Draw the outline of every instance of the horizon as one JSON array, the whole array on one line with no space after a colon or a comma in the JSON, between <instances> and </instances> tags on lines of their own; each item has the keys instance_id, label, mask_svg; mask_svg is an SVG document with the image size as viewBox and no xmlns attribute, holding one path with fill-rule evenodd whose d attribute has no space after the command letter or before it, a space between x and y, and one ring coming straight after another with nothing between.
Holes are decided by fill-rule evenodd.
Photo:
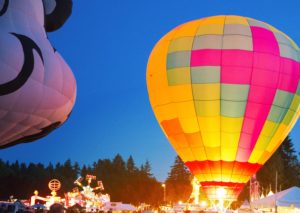
<instances>
[{"instance_id":1,"label":"horizon","mask_svg":"<svg viewBox=\"0 0 300 213\"><path fill-rule=\"evenodd\" d=\"M186 4L180 1L167 0L163 2L156 0L150 2L134 1L126 2L119 0L112 2L104 2L93 0L89 2L83 1L75 1L72 15L63 27L57 31L48 34L50 41L70 66L77 80L77 98L73 112L68 121L64 125L47 136L33 143L23 144L0 150L0 159L12 162L16 160L20 162L50 162L54 164L70 159L81 164L92 164L96 158L103 159L112 159L118 152L126 160L131 154L138 166L148 160L151 164L153 173L157 180L161 181L166 179L169 170L177 155L160 128L150 105L146 85L146 67L151 51L160 38L175 27L188 21L221 14L234 14L253 18L267 23L277 28L292 38L300 46L299 10L300 2L296 1L289 1L283 4L269 0L262 1L260 0L237 2L220 2L205 0L200 2L193 0ZM300 153L300 123L298 120L290 135L297 153Z\"/></svg>"}]
</instances>

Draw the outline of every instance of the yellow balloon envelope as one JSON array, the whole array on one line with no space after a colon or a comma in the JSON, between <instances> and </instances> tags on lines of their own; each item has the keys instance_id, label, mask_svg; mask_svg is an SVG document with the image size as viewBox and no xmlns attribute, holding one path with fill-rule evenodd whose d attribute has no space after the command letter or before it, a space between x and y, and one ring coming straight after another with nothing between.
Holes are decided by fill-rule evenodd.
<instances>
[{"instance_id":1,"label":"yellow balloon envelope","mask_svg":"<svg viewBox=\"0 0 300 213\"><path fill-rule=\"evenodd\" d=\"M249 179L270 157L283 141L297 120L299 113L300 91L299 81L300 71L300 58L298 46L287 36L268 24L249 18L237 16L215 16L192 21L179 26L169 32L156 44L149 58L147 70L147 82L149 97L153 110L160 125L173 147L185 163L200 182L209 199L218 199L220 189L225 189L224 200L235 200L245 184Z\"/></svg>"}]
</instances>

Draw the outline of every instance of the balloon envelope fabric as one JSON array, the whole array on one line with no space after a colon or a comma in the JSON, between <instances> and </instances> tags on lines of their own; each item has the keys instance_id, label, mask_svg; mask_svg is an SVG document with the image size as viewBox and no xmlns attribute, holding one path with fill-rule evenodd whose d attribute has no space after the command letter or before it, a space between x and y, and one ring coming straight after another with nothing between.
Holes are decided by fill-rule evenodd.
<instances>
[{"instance_id":1,"label":"balloon envelope fabric","mask_svg":"<svg viewBox=\"0 0 300 213\"><path fill-rule=\"evenodd\" d=\"M200 182L209 199L219 199L218 188L225 188L225 195L222 195L225 200L235 200L245 184L249 179L270 157L286 137L298 118L299 113L300 91L299 81L300 69L300 57L298 47L288 36L266 23L249 18L238 16L214 16L193 21L183 24L170 31L156 44L149 58L147 69L147 84L149 97L153 110L160 125L173 147L185 163Z\"/></svg>"},{"instance_id":2,"label":"balloon envelope fabric","mask_svg":"<svg viewBox=\"0 0 300 213\"><path fill-rule=\"evenodd\" d=\"M0 4L0 148L5 148L20 143L33 141L45 136L66 121L70 114L74 105L76 96L76 81L70 68L58 52L53 48L48 39L44 26L44 6L42 0L28 0L24 1L14 0L3 0Z\"/></svg>"}]
</instances>

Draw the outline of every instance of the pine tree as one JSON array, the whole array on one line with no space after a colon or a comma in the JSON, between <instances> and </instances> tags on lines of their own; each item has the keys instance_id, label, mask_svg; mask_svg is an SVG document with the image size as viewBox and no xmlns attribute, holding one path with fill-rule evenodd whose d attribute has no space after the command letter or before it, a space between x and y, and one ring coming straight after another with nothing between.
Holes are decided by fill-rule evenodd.
<instances>
[{"instance_id":1,"label":"pine tree","mask_svg":"<svg viewBox=\"0 0 300 213\"><path fill-rule=\"evenodd\" d=\"M290 187L292 186L296 186L300 184L300 173L299 168L300 164L296 154L293 144L291 140L288 136L284 141L280 147L279 152L280 153L283 164L282 172L279 174L285 178L279 181L279 185L281 185L281 187L285 189Z\"/></svg>"},{"instance_id":2,"label":"pine tree","mask_svg":"<svg viewBox=\"0 0 300 213\"><path fill-rule=\"evenodd\" d=\"M130 155L126 163L126 167L127 171L131 174L135 172L137 169L135 165L135 163L131 155Z\"/></svg>"},{"instance_id":3,"label":"pine tree","mask_svg":"<svg viewBox=\"0 0 300 213\"><path fill-rule=\"evenodd\" d=\"M151 172L151 166L149 161L147 159L144 165L142 165L141 169L142 167L141 171L148 177L153 177L153 174Z\"/></svg>"},{"instance_id":4,"label":"pine tree","mask_svg":"<svg viewBox=\"0 0 300 213\"><path fill-rule=\"evenodd\" d=\"M286 189L292 186L298 185L300 184L299 163L293 144L289 136L288 136L269 160L265 164L257 174L258 179L262 186L265 194L270 190L270 184L273 191L276 191L275 186L275 175L277 171L278 176L278 186L277 190L281 190Z\"/></svg>"},{"instance_id":5,"label":"pine tree","mask_svg":"<svg viewBox=\"0 0 300 213\"><path fill-rule=\"evenodd\" d=\"M271 157L262 167L257 173L256 176L260 184L261 188L261 192L265 195L271 190L274 192L276 192L275 182L276 183L275 177L277 171L278 178L277 191L283 190L293 186L300 186L300 164L295 150L292 142L289 136L288 136L279 147ZM247 183L242 192L239 196L239 200L242 201L249 198L249 183Z\"/></svg>"},{"instance_id":6,"label":"pine tree","mask_svg":"<svg viewBox=\"0 0 300 213\"><path fill-rule=\"evenodd\" d=\"M192 190L191 181L191 174L188 169L178 155L175 159L174 165L171 167L171 171L169 172L168 177L166 181L166 193L167 199L168 201L177 202L180 200L185 201L187 201L190 195Z\"/></svg>"},{"instance_id":7,"label":"pine tree","mask_svg":"<svg viewBox=\"0 0 300 213\"><path fill-rule=\"evenodd\" d=\"M184 163L178 155L175 159L174 165L173 165L171 170L168 175L168 179L166 180L173 181L181 181L185 182L190 181L190 175L191 175L188 169L185 165Z\"/></svg>"},{"instance_id":8,"label":"pine tree","mask_svg":"<svg viewBox=\"0 0 300 213\"><path fill-rule=\"evenodd\" d=\"M119 154L117 154L114 158L112 162L113 167L115 168L117 172L122 173L124 172L126 168L125 167L125 163L121 155Z\"/></svg>"}]
</instances>

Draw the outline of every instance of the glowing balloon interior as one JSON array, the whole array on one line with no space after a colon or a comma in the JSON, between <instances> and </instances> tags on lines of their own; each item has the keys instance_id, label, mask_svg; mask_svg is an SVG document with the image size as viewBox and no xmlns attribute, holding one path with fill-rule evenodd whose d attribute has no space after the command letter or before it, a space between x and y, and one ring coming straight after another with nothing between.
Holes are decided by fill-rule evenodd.
<instances>
[{"instance_id":1,"label":"glowing balloon interior","mask_svg":"<svg viewBox=\"0 0 300 213\"><path fill-rule=\"evenodd\" d=\"M271 156L287 135L297 120L299 113L300 91L299 81L300 69L300 58L298 46L286 35L268 24L249 18L237 16L216 16L188 22L177 27L164 36L155 46L149 59L147 70L147 82L149 97L153 110L160 125L174 148L185 163L200 182L209 199L218 199L221 191L223 200L235 200L245 184L249 179Z\"/></svg>"},{"instance_id":2,"label":"glowing balloon interior","mask_svg":"<svg viewBox=\"0 0 300 213\"><path fill-rule=\"evenodd\" d=\"M58 127L68 119L74 105L76 96L76 82L71 70L62 57L50 43L47 37L46 30L48 29L55 30L62 26L72 12L72 0L66 0L57 1L53 0L28 0L24 1L14 0L3 0L0 4L0 115L0 149L21 143L34 141L45 136Z\"/></svg>"}]
</instances>

